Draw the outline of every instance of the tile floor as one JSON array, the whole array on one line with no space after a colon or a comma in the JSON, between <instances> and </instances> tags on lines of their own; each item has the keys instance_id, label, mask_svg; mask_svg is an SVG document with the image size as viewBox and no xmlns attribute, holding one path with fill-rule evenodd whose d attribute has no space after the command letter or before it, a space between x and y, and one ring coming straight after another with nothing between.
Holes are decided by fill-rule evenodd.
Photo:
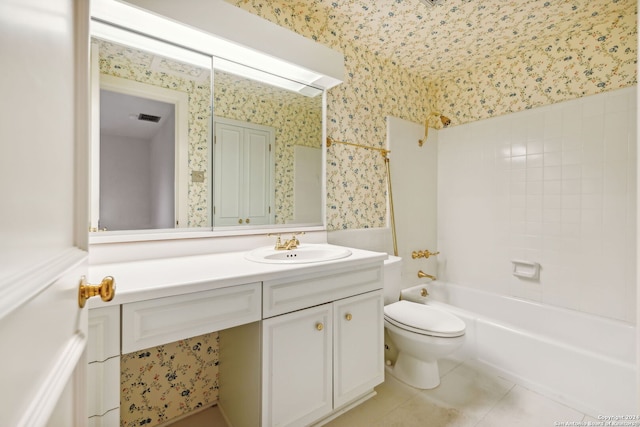
<instances>
[{"instance_id":1,"label":"tile floor","mask_svg":"<svg viewBox=\"0 0 640 427\"><path fill-rule=\"evenodd\" d=\"M418 390L404 384L387 374L385 382L376 388L377 395L368 401L346 413L325 426L329 427L493 427L500 426L539 427L559 425L554 423L567 422L596 421L582 413L525 388L491 374L487 374L478 364L472 361L462 363L445 360L440 365L441 385L431 390Z\"/></svg>"},{"instance_id":2,"label":"tile floor","mask_svg":"<svg viewBox=\"0 0 640 427\"><path fill-rule=\"evenodd\" d=\"M384 383L376 387L377 395L330 422L325 427L494 427L499 426L536 427L555 426L562 422L598 421L569 407L494 375L486 373L474 360L462 363L444 359L440 365L441 385L433 390L420 390L410 387L387 375ZM224 421L215 407L172 425L172 427L225 427Z\"/></svg>"}]
</instances>

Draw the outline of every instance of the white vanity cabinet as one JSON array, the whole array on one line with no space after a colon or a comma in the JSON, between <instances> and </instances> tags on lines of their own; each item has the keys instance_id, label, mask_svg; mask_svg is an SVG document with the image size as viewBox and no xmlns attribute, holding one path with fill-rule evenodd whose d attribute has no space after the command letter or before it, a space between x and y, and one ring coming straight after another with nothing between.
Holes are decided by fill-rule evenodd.
<instances>
[{"instance_id":1,"label":"white vanity cabinet","mask_svg":"<svg viewBox=\"0 0 640 427\"><path fill-rule=\"evenodd\" d=\"M284 310L294 311L264 319L262 327L262 427L289 426L305 426L321 420L337 410L366 396L384 380L383 341L383 305L381 268L366 268L358 270L339 271L326 275L282 282L264 282L263 287L263 317Z\"/></svg>"},{"instance_id":2,"label":"white vanity cabinet","mask_svg":"<svg viewBox=\"0 0 640 427\"><path fill-rule=\"evenodd\" d=\"M384 381L383 304L383 276L382 255L354 249L349 261L288 268L246 261L242 253L215 255L164 261L160 269L157 261L141 261L138 265L108 266L103 268L120 280L129 293L122 293L111 303L101 307L90 307L89 372L89 427L117 427L120 423L120 355L210 332L219 331L219 406L231 427L247 427L304 426L321 424L374 395L373 388ZM139 272L156 274L138 282ZM134 293L133 288L137 283L143 290ZM170 293L162 283L172 283ZM198 272L189 278L189 270ZM95 270L96 276L104 272Z\"/></svg>"}]
</instances>

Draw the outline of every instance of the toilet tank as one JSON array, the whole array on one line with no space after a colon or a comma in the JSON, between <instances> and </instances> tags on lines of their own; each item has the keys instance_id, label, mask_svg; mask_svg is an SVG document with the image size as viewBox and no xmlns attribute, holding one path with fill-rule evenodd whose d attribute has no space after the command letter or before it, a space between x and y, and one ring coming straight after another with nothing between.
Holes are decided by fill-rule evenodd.
<instances>
[{"instance_id":1,"label":"toilet tank","mask_svg":"<svg viewBox=\"0 0 640 427\"><path fill-rule=\"evenodd\" d=\"M384 289L383 287L384 301L385 305L398 301L399 299L402 288L402 258L397 256L389 255L387 259L384 261L383 274Z\"/></svg>"}]
</instances>

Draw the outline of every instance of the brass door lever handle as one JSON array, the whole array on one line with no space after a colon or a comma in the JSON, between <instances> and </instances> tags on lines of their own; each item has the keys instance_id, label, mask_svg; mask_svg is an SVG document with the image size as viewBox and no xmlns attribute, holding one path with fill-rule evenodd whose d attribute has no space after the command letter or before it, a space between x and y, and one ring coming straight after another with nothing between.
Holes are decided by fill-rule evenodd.
<instances>
[{"instance_id":1,"label":"brass door lever handle","mask_svg":"<svg viewBox=\"0 0 640 427\"><path fill-rule=\"evenodd\" d=\"M78 290L78 303L80 308L84 307L88 299L99 294L103 301L107 302L112 300L115 295L115 279L110 276L105 276L99 285L92 285L88 284L85 276L82 276Z\"/></svg>"}]
</instances>

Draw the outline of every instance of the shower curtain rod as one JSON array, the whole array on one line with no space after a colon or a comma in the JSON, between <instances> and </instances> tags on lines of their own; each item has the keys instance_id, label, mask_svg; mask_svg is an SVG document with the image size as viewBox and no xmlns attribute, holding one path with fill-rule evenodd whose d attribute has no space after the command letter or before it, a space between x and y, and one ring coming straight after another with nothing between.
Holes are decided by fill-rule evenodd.
<instances>
[{"instance_id":1,"label":"shower curtain rod","mask_svg":"<svg viewBox=\"0 0 640 427\"><path fill-rule=\"evenodd\" d=\"M378 151L385 159L387 156L391 151L383 148L373 147L365 145L348 142L336 140L330 137L326 137L326 144L329 148L332 144L340 144L352 146L354 147L368 149Z\"/></svg>"},{"instance_id":2,"label":"shower curtain rod","mask_svg":"<svg viewBox=\"0 0 640 427\"><path fill-rule=\"evenodd\" d=\"M379 151L384 160L386 168L387 181L389 198L389 203L393 250L395 256L398 256L398 252L396 230L394 210L391 181L390 160L388 155L391 151L386 149L358 144L342 141L335 140L327 136L326 141L326 146L329 147L335 143L347 145L355 147Z\"/></svg>"}]
</instances>

